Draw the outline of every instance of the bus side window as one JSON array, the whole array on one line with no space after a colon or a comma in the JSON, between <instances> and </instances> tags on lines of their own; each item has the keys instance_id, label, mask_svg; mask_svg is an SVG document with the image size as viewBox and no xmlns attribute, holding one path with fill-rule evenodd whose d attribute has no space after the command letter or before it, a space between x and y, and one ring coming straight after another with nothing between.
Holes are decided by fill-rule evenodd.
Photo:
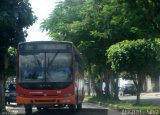
<instances>
[{"instance_id":1,"label":"bus side window","mask_svg":"<svg viewBox=\"0 0 160 115\"><path fill-rule=\"evenodd\" d=\"M76 55L76 70L80 73L84 72L83 71L83 63L80 57L81 56Z\"/></svg>"},{"instance_id":2,"label":"bus side window","mask_svg":"<svg viewBox=\"0 0 160 115\"><path fill-rule=\"evenodd\" d=\"M77 53L75 56L75 61L76 71L79 71L79 59Z\"/></svg>"}]
</instances>

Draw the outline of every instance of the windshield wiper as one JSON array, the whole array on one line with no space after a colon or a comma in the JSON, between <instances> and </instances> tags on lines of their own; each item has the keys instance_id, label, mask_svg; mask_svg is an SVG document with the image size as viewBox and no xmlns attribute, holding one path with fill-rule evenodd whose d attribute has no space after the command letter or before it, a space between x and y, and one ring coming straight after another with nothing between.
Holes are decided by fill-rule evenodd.
<instances>
[{"instance_id":1,"label":"windshield wiper","mask_svg":"<svg viewBox=\"0 0 160 115\"><path fill-rule=\"evenodd\" d=\"M57 56L59 52L58 50L53 57L49 63L49 59L48 58L48 63L47 67L49 68L55 60L55 59Z\"/></svg>"}]
</instances>

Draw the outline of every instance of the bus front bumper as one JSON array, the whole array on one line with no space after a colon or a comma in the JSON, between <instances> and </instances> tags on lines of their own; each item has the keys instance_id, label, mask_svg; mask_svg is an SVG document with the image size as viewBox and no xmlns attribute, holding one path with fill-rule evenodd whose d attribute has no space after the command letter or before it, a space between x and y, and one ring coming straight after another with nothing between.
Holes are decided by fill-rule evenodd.
<instances>
[{"instance_id":1,"label":"bus front bumper","mask_svg":"<svg viewBox=\"0 0 160 115\"><path fill-rule=\"evenodd\" d=\"M23 105L28 104L37 105L41 104L40 105L44 104L48 105L46 104L76 104L76 99L74 95L73 96L61 98L57 98L53 97L54 98L48 97L49 98L45 97L40 97L42 98L38 97L39 98L31 97L33 98L26 97L16 96L16 101L18 105Z\"/></svg>"}]
</instances>

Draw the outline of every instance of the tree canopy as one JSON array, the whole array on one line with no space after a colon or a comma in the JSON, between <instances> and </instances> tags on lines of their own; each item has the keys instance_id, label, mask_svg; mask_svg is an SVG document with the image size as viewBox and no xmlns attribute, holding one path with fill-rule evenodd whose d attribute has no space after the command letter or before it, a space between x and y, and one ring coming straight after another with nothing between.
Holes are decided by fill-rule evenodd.
<instances>
[{"instance_id":1,"label":"tree canopy","mask_svg":"<svg viewBox=\"0 0 160 115\"><path fill-rule=\"evenodd\" d=\"M0 34L0 60L2 61L0 64L0 71L3 71L4 69L4 65L5 55L7 55L8 49L11 46L16 48L18 44L18 42L25 41L25 37L27 36L27 31L26 31L28 27L32 25L36 20L37 17L33 15L33 11L32 10L31 5L28 0L1 0L0 9Z\"/></svg>"},{"instance_id":2,"label":"tree canopy","mask_svg":"<svg viewBox=\"0 0 160 115\"><path fill-rule=\"evenodd\" d=\"M149 40L141 39L137 39L139 40L134 40L132 41L126 40L118 43L111 46L107 51L108 62L111 63L111 66L114 71L119 72L127 71L130 73L136 74L145 73L149 74L148 72L152 70L152 69L155 70L156 66L157 64L158 66L158 59L157 61L158 54L156 46L158 46L153 41Z\"/></svg>"},{"instance_id":3,"label":"tree canopy","mask_svg":"<svg viewBox=\"0 0 160 115\"><path fill-rule=\"evenodd\" d=\"M102 0L64 0L58 4L51 14L48 18L44 20L41 27L46 30L48 30L49 35L54 39L59 40L68 40L73 42L83 53L87 58L89 62L94 63L98 65L104 65L105 59L105 49L110 47L111 45L116 43L127 39L132 40L138 39L159 37L159 7L160 3L157 1L143 0L143 2L140 0L106 0L108 1ZM90 50L92 47L92 51Z\"/></svg>"},{"instance_id":4,"label":"tree canopy","mask_svg":"<svg viewBox=\"0 0 160 115\"><path fill-rule=\"evenodd\" d=\"M34 23L36 19L36 16L33 15L33 12L30 4L28 0L1 0L0 9L0 42L0 46L6 48L6 49L10 46L16 47L19 41L25 41L25 38L27 35L26 29Z\"/></svg>"}]
</instances>

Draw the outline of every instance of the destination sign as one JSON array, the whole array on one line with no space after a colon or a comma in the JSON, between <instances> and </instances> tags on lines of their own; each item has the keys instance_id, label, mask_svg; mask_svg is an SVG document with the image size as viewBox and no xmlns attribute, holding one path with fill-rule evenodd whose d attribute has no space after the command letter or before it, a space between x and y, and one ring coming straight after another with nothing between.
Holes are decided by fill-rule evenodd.
<instances>
[{"instance_id":1,"label":"destination sign","mask_svg":"<svg viewBox=\"0 0 160 115\"><path fill-rule=\"evenodd\" d=\"M19 44L19 50L22 51L27 51L36 50L34 51L39 50L71 50L72 44L71 43L57 42L56 43L52 42L37 42L29 43L31 42L27 43L28 42L24 43L26 42Z\"/></svg>"}]
</instances>

